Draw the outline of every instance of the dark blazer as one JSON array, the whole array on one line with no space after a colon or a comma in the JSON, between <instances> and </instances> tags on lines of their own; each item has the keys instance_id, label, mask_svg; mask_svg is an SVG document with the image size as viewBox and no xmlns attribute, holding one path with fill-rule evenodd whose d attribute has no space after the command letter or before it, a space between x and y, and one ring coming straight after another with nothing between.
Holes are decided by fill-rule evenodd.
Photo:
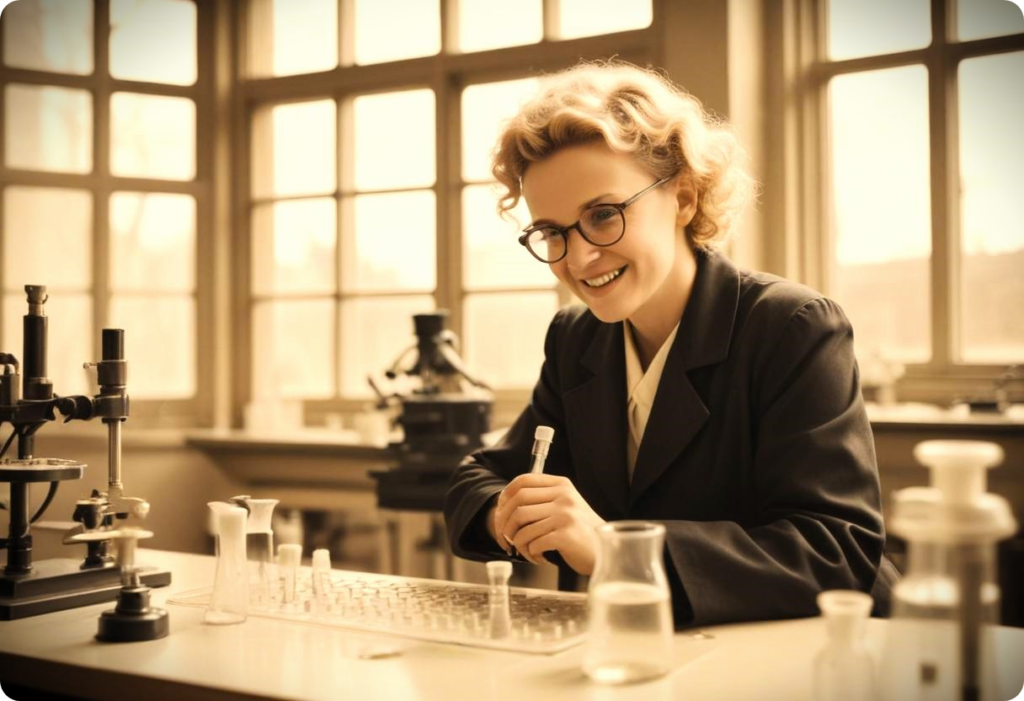
<instances>
[{"instance_id":1,"label":"dark blazer","mask_svg":"<svg viewBox=\"0 0 1024 701\"><path fill-rule=\"evenodd\" d=\"M817 615L816 594L827 589L874 590L876 613L885 613L896 572L888 562L876 584L885 539L872 434L862 401L850 323L837 305L811 289L768 274L740 271L720 253L699 253L695 284L663 372L630 484L626 464L626 382L622 323L605 324L581 305L561 310L550 324L545 343L545 360L529 404L498 445L472 453L452 475L445 501L445 516L454 553L473 560L506 558L487 533L484 520L488 506L509 480L528 470L535 426L543 423L556 429L545 472L567 476L594 510L606 520L641 519L663 523L667 529L665 558L677 626ZM576 574L561 564L559 587L571 588Z\"/></svg>"}]
</instances>

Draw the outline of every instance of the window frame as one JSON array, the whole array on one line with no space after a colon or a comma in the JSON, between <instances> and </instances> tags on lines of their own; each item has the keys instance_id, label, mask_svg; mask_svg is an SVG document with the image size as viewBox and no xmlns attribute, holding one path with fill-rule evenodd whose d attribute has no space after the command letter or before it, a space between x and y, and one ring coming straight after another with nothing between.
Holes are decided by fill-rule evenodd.
<instances>
[{"instance_id":1,"label":"window frame","mask_svg":"<svg viewBox=\"0 0 1024 701\"><path fill-rule=\"evenodd\" d=\"M784 194L765 207L770 229L777 232L779 246L767 253L767 268L829 293L835 259L831 204L831 171L828 123L828 83L835 76L910 65L923 65L928 71L928 107L932 254L930 264L931 361L906 366L906 375L896 383L899 400L947 404L962 397L989 394L1007 366L956 362L955 345L958 341L960 261L959 139L957 78L959 63L965 59L1024 50L1024 33L961 42L955 38L956 0L931 0L932 42L928 47L882 55L830 61L826 54L828 0L785 0L767 5L768 41L777 58L768 66L768 113L774 117L768 128L768 160L778 165L767 173L767 189Z\"/></svg>"},{"instance_id":2,"label":"window frame","mask_svg":"<svg viewBox=\"0 0 1024 701\"><path fill-rule=\"evenodd\" d=\"M338 109L338 174L334 196L340 212L337 220L339 243L344 223L339 199L354 194L347 187L345 152L346 104L355 97L366 94L428 88L435 92L436 179L431 189L435 194L437 240L435 306L449 310L448 328L465 339L463 305L467 295L557 291L560 307L573 300L562 284L544 287L489 288L485 291L467 291L462 279L462 190L467 186L489 182L461 177L461 92L472 85L536 76L538 72L552 72L575 65L582 57L615 56L641 65L661 63L666 33L662 27L666 0L652 0L652 22L647 28L568 40L557 39L558 0L543 0L544 36L539 43L466 53L451 50L458 38L454 18L458 0L440 0L442 47L436 55L378 64L340 65L326 72L275 77L246 77L244 68L239 70L238 101L242 104L233 121L236 143L234 210L237 215L234 237L236 288L244 312L235 315L235 338L251 339L255 297L251 291L251 211L257 199L251 195L251 132L255 110L276 104L321 99L335 99ZM234 388L233 424L242 425L242 409L252 396L252 343L247 343L236 353L232 378ZM339 397L336 380L333 399L304 399L306 425L323 425L331 414L347 414L360 411L368 400ZM493 425L502 425L515 416L529 398L530 389L500 389L495 392ZM354 0L339 0L339 64L351 56L347 19L354 10ZM235 27L248 28L248 3L237 3L233 17ZM247 32L242 30L236 55L241 64L249 54ZM335 375L342 340L340 324L335 325ZM359 295L343 292L339 283L334 295L337 312L343 299ZM394 358L382 358L382 368Z\"/></svg>"},{"instance_id":3,"label":"window frame","mask_svg":"<svg viewBox=\"0 0 1024 701\"><path fill-rule=\"evenodd\" d=\"M215 25L217 12L214 4L192 0L196 8L197 75L195 84L184 86L114 78L110 72L110 0L93 0L93 73L80 75L3 66L0 72L0 132L6 133L5 91L8 84L67 87L88 91L92 97L92 171L87 173L63 173L7 168L5 153L5 138L0 138L0 253L2 257L6 232L2 230L4 199L3 190L11 186L67 188L88 192L93 201L91 227L92 269L92 339L81 351L83 361L101 358L101 330L107 325L111 295L109 262L110 242L109 205L113 192L186 194L194 197L196 205L195 272L195 345L193 349L196 390L194 397L179 399L141 399L133 400L130 421L139 426L185 427L212 423L214 410L214 370L212 341L214 324L214 161L200 156L213 151L215 126ZM190 98L196 105L195 145L196 169L194 179L185 181L116 176L110 172L111 119L110 98L116 92ZM0 268L0 292L7 289ZM0 57L3 50L3 31L0 25ZM3 308L0 304L0 329L3 323ZM127 388L131 397L131 375ZM128 356L129 369L134 359Z\"/></svg>"}]
</instances>

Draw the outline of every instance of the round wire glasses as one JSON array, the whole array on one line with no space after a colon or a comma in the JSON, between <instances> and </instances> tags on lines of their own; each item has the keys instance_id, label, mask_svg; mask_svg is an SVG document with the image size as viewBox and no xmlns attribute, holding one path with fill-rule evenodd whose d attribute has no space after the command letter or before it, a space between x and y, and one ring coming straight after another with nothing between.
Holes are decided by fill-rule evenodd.
<instances>
[{"instance_id":1,"label":"round wire glasses","mask_svg":"<svg viewBox=\"0 0 1024 701\"><path fill-rule=\"evenodd\" d=\"M621 203L599 203L588 206L577 221L565 227L559 227L552 224L531 227L525 230L518 240L535 258L544 263L554 263L566 257L568 248L568 233L575 228L585 240L593 245L601 247L611 246L621 240L625 232L626 224L624 210L644 195L674 178L674 174L658 180Z\"/></svg>"}]
</instances>

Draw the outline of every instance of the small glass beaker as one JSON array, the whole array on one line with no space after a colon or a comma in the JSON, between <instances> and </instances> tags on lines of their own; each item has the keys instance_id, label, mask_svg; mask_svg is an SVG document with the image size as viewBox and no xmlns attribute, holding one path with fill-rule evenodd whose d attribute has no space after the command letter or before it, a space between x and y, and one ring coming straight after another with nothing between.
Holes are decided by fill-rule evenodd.
<instances>
[{"instance_id":1,"label":"small glass beaker","mask_svg":"<svg viewBox=\"0 0 1024 701\"><path fill-rule=\"evenodd\" d=\"M248 573L246 551L246 510L224 502L209 502L208 505L215 517L216 531L216 567L214 584L209 604L204 617L205 622L213 624L228 624L244 622L247 618L248 604Z\"/></svg>"},{"instance_id":2,"label":"small glass beaker","mask_svg":"<svg viewBox=\"0 0 1024 701\"><path fill-rule=\"evenodd\" d=\"M663 525L637 521L608 522L598 528L600 547L589 586L589 627L583 665L584 672L594 681L606 684L619 684L643 681L665 675L672 665L674 631L668 583L663 561L665 530Z\"/></svg>"}]
</instances>

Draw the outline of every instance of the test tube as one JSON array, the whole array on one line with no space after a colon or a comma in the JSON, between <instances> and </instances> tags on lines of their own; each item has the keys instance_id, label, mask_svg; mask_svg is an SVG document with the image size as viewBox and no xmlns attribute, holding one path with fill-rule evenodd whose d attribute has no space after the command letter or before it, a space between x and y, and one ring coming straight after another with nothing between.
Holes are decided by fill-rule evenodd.
<instances>
[{"instance_id":1,"label":"test tube","mask_svg":"<svg viewBox=\"0 0 1024 701\"><path fill-rule=\"evenodd\" d=\"M512 564L507 561L488 561L486 567L489 583L489 627L488 634L490 638L501 639L509 637L511 630L511 621L509 588L508 583L512 573Z\"/></svg>"},{"instance_id":2,"label":"test tube","mask_svg":"<svg viewBox=\"0 0 1024 701\"><path fill-rule=\"evenodd\" d=\"M331 564L329 551L323 548L314 550L312 558L312 587L314 599L318 610L325 611L332 601L333 597L333 586L331 580Z\"/></svg>"},{"instance_id":3,"label":"test tube","mask_svg":"<svg viewBox=\"0 0 1024 701\"><path fill-rule=\"evenodd\" d=\"M541 425L535 429L535 438L531 453L532 453L532 462L530 472L532 474L543 474L545 462L555 433L553 428L549 426ZM515 547L507 538L503 532L502 536L511 547L511 553L513 556L517 554Z\"/></svg>"},{"instance_id":4,"label":"test tube","mask_svg":"<svg viewBox=\"0 0 1024 701\"><path fill-rule=\"evenodd\" d=\"M284 581L284 592L283 603L287 605L295 603L297 578L299 565L301 560L302 546L298 544L281 544L278 549L278 559Z\"/></svg>"}]
</instances>

